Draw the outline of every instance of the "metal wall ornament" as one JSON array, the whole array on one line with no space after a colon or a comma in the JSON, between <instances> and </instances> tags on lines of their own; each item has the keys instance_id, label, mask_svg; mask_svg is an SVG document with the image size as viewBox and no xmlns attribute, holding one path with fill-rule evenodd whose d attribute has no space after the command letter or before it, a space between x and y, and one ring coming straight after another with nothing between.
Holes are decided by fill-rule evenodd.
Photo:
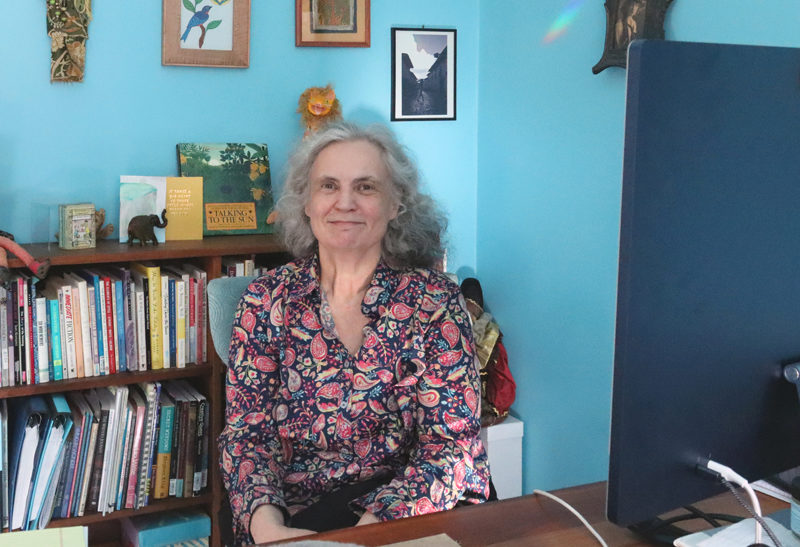
<instances>
[{"instance_id":1,"label":"metal wall ornament","mask_svg":"<svg viewBox=\"0 0 800 547\"><path fill-rule=\"evenodd\" d=\"M664 23L666 12L673 0L606 0L605 4L606 14L606 31L604 51L600 60L592 69L593 74L597 74L606 68L613 66L627 68L627 50L630 42L636 39L665 39Z\"/></svg>"}]
</instances>

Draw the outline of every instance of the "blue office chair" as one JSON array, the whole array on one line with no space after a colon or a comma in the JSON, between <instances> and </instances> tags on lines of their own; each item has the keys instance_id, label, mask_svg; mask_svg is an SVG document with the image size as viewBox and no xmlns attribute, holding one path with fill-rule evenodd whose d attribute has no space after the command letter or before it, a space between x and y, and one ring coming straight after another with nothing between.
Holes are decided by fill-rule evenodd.
<instances>
[{"instance_id":1,"label":"blue office chair","mask_svg":"<svg viewBox=\"0 0 800 547\"><path fill-rule=\"evenodd\" d=\"M207 291L209 318L209 322L214 349L224 364L228 366L229 351L233 322L238 303L243 293L255 277L221 277L208 282Z\"/></svg>"}]
</instances>

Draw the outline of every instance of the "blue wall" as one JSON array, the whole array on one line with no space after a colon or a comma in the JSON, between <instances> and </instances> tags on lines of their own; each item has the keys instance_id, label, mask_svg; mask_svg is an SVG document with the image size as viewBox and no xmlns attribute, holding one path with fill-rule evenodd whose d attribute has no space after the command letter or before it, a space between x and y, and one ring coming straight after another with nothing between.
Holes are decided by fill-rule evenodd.
<instances>
[{"instance_id":1,"label":"blue wall","mask_svg":"<svg viewBox=\"0 0 800 547\"><path fill-rule=\"evenodd\" d=\"M478 35L477 0L372 2L371 48L296 48L294 44L294 3L286 0L252 1L250 64L248 69L190 68L161 65L161 1L142 2L131 20L130 4L95 0L87 51L87 69L83 84L49 83L50 43L45 30L45 2L19 2L13 19L0 34L0 50L5 53L0 99L0 229L13 232L21 242L47 240L55 230L45 225L58 203L92 201L109 212L111 221L117 224L119 175L177 175L176 142L267 142L270 148L274 184L279 185L288 152L302 133L296 108L299 95L307 86L333 84L342 103L345 117L365 122L390 120L390 27L399 25L457 28L458 106L456 121L394 123L396 131L417 157L430 189L449 213L451 221L451 264L474 269L477 168L477 41L471 38Z\"/></svg>"},{"instance_id":2,"label":"blue wall","mask_svg":"<svg viewBox=\"0 0 800 547\"><path fill-rule=\"evenodd\" d=\"M541 40L569 1L565 0L508 0L500 10L496 1L480 2L478 235L477 244L478 268L486 300L503 329L513 374L518 382L518 400L512 410L525 420L524 457L524 493L536 488L557 488L606 478L614 329L625 84L625 71L614 67L594 76L590 70L602 54L606 16L602 0L585 1L565 34L549 45ZM755 4L741 0L711 0L704 2L676 1L667 13L666 36L676 40L799 46L800 6L795 0L777 0Z\"/></svg>"}]
</instances>

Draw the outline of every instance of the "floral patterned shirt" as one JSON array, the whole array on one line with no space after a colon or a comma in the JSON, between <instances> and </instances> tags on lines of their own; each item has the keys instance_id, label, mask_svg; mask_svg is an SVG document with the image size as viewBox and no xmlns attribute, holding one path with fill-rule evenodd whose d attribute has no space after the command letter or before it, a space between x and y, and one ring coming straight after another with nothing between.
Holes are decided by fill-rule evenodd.
<instances>
[{"instance_id":1,"label":"floral patterned shirt","mask_svg":"<svg viewBox=\"0 0 800 547\"><path fill-rule=\"evenodd\" d=\"M250 517L258 506L271 503L293 514L341 486L385 475L388 483L350 503L356 513L369 511L383 521L453 508L459 500L474 504L488 499L489 470L486 454L479 438L480 390L470 323L459 288L439 272L422 269L394 270L381 261L362 302L362 312L369 320L358 355L351 355L340 340L323 327L317 257L295 261L253 281L241 299L234 323L226 390L227 404L226 425L219 439L223 477L229 495L238 539L248 542Z\"/></svg>"}]
</instances>

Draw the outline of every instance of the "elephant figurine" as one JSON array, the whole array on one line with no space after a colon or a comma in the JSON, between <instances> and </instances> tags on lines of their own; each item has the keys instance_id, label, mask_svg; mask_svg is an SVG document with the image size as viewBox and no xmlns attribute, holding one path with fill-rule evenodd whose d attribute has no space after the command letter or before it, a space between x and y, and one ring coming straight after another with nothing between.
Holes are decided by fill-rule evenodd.
<instances>
[{"instance_id":1,"label":"elephant figurine","mask_svg":"<svg viewBox=\"0 0 800 547\"><path fill-rule=\"evenodd\" d=\"M132 244L134 239L138 239L141 247L150 240L154 245L158 244L154 231L154 227L163 228L167 226L166 209L161 212L161 220L157 214L141 215L132 217L128 225L128 243Z\"/></svg>"}]
</instances>

